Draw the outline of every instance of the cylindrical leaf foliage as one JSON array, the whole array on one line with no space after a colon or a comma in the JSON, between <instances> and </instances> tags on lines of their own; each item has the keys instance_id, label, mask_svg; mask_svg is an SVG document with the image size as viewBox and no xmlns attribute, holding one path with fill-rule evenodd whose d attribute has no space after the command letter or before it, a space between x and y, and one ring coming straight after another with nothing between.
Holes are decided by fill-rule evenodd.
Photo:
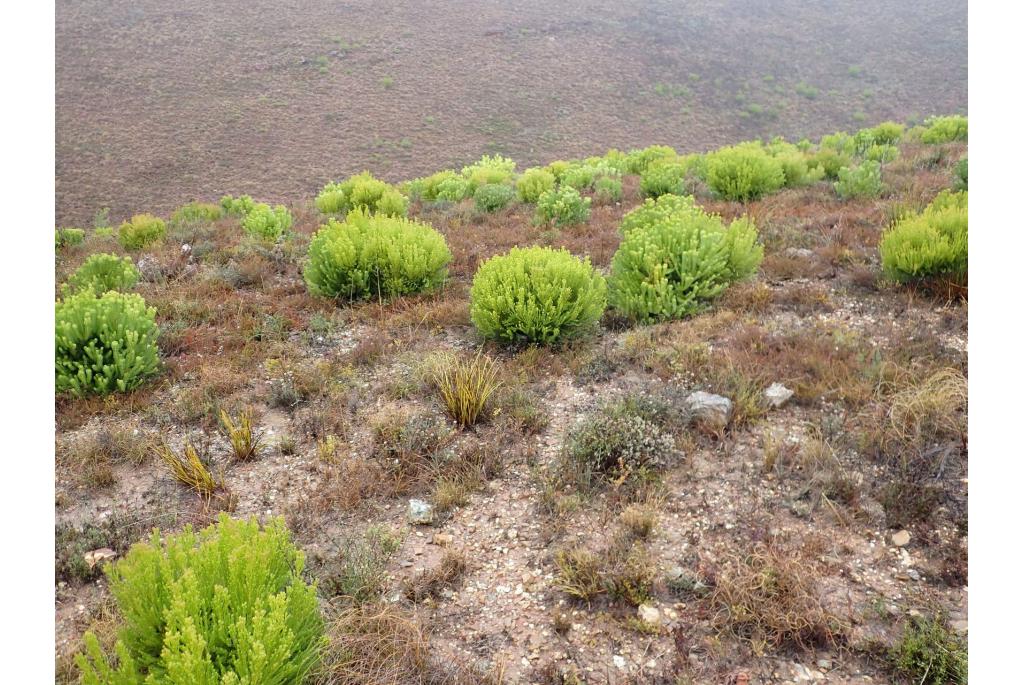
<instances>
[{"instance_id":1,"label":"cylindrical leaf foliage","mask_svg":"<svg viewBox=\"0 0 1024 685\"><path fill-rule=\"evenodd\" d=\"M371 213L378 213L390 216L406 216L408 207L408 199L393 186L372 176L369 172L364 172L339 183L329 183L322 190L316 199L315 204L320 211L329 214L341 214L358 209Z\"/></svg>"},{"instance_id":2,"label":"cylindrical leaf foliage","mask_svg":"<svg viewBox=\"0 0 1024 685\"><path fill-rule=\"evenodd\" d=\"M475 275L471 291L471 319L483 336L510 342L521 341L551 343L586 332L598 322L606 305L606 280L592 268L588 258L580 259L563 249L557 250L546 247L517 248L505 254L493 257L482 264Z\"/></svg>"},{"instance_id":3,"label":"cylindrical leaf foliage","mask_svg":"<svg viewBox=\"0 0 1024 685\"><path fill-rule=\"evenodd\" d=\"M97 253L90 256L68 279L62 288L65 293L74 294L90 289L97 294L102 294L111 290L126 291L132 288L137 282L139 278L139 272L130 258L106 253Z\"/></svg>"},{"instance_id":4,"label":"cylindrical leaf foliage","mask_svg":"<svg viewBox=\"0 0 1024 685\"><path fill-rule=\"evenodd\" d=\"M55 329L56 333L55 372L56 392L79 396L132 390L157 371L159 363L157 345L158 330L155 321L155 308L147 308L142 296L111 291L97 297L90 289L56 303Z\"/></svg>"},{"instance_id":5,"label":"cylindrical leaf foliage","mask_svg":"<svg viewBox=\"0 0 1024 685\"><path fill-rule=\"evenodd\" d=\"M685 317L698 311L733 282L748 277L756 271L763 257L763 248L757 244L757 232L753 223L745 217L735 220L727 228L718 216L683 208L661 221L629 230L613 258L609 282L611 305L633 320L644 322ZM644 205L649 212L655 211L658 205Z\"/></svg>"},{"instance_id":6,"label":"cylindrical leaf foliage","mask_svg":"<svg viewBox=\"0 0 1024 685\"><path fill-rule=\"evenodd\" d=\"M264 203L258 203L242 218L242 226L246 233L253 237L269 241L277 241L289 231L293 222L293 217L287 208L282 205L278 205L273 208Z\"/></svg>"},{"instance_id":7,"label":"cylindrical leaf foliage","mask_svg":"<svg viewBox=\"0 0 1024 685\"><path fill-rule=\"evenodd\" d=\"M534 167L525 170L516 182L516 189L519 197L523 202L532 203L536 203L542 193L553 188L555 184L555 176L549 170Z\"/></svg>"},{"instance_id":8,"label":"cylindrical leaf foliage","mask_svg":"<svg viewBox=\"0 0 1024 685\"><path fill-rule=\"evenodd\" d=\"M743 144L733 147L723 148L706 156L704 164L705 179L711 190L725 199L743 201L754 200L766 194L777 191L785 185L785 176L782 165L779 161L771 156L760 146L752 144Z\"/></svg>"},{"instance_id":9,"label":"cylindrical leaf foliage","mask_svg":"<svg viewBox=\"0 0 1024 685\"><path fill-rule=\"evenodd\" d=\"M922 212L899 220L884 234L879 245L883 270L888 277L899 282L910 282L934 277L945 278L957 282L966 282L968 267L968 195L966 191L955 193L944 191Z\"/></svg>"},{"instance_id":10,"label":"cylindrical leaf foliage","mask_svg":"<svg viewBox=\"0 0 1024 685\"><path fill-rule=\"evenodd\" d=\"M262 530L256 520L239 521L222 514L217 524L195 534L189 525L179 533L163 537L155 530L149 542L137 543L122 560L107 568L110 589L123 618L117 646L118 664L114 669L90 632L87 636L87 655L77 657L85 682L266 683L301 683L318 661L326 640L315 588L303 580L304 554L292 543L283 519L271 519Z\"/></svg>"},{"instance_id":11,"label":"cylindrical leaf foliage","mask_svg":"<svg viewBox=\"0 0 1024 685\"><path fill-rule=\"evenodd\" d=\"M163 240L166 234L166 226L163 220L150 214L134 215L131 220L121 224L118 233L118 237L121 244L126 250L138 250Z\"/></svg>"},{"instance_id":12,"label":"cylindrical leaf foliage","mask_svg":"<svg viewBox=\"0 0 1024 685\"><path fill-rule=\"evenodd\" d=\"M311 293L330 298L358 299L369 297L389 297L431 290L441 286L446 278L451 255L444 237L428 224L399 217L372 215L357 210L349 213L344 222L331 220L314 235L309 246L309 259L303 275Z\"/></svg>"}]
</instances>

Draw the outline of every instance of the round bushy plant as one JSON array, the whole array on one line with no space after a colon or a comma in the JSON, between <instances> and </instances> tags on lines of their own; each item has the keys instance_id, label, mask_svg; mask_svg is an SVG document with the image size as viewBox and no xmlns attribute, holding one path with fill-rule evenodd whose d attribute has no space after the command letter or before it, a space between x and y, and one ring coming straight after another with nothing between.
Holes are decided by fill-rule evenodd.
<instances>
[{"instance_id":1,"label":"round bushy plant","mask_svg":"<svg viewBox=\"0 0 1024 685\"><path fill-rule=\"evenodd\" d=\"M960 284L966 283L968 268L968 196L966 191L955 193L944 191L922 213L902 218L883 234L879 247L883 270L888 277L898 282L904 283L938 278Z\"/></svg>"},{"instance_id":2,"label":"round bushy plant","mask_svg":"<svg viewBox=\"0 0 1024 685\"><path fill-rule=\"evenodd\" d=\"M408 201L395 187L374 177L365 171L339 183L329 183L321 191L315 201L317 208L325 214L343 214L356 209L392 216L406 216L408 208Z\"/></svg>"},{"instance_id":3,"label":"round bushy plant","mask_svg":"<svg viewBox=\"0 0 1024 685\"><path fill-rule=\"evenodd\" d=\"M273 208L264 203L258 203L244 217L241 224L247 234L256 238L268 241L276 241L288 233L293 223L293 217L287 208L282 205L278 205Z\"/></svg>"},{"instance_id":4,"label":"round bushy plant","mask_svg":"<svg viewBox=\"0 0 1024 685\"><path fill-rule=\"evenodd\" d=\"M604 278L592 267L588 258L580 259L565 250L543 247L517 248L505 254L492 257L480 266L474 278L471 290L471 320L483 336L510 342L529 342L552 343L584 333L597 323L606 306L606 284Z\"/></svg>"},{"instance_id":5,"label":"round bushy plant","mask_svg":"<svg viewBox=\"0 0 1024 685\"><path fill-rule=\"evenodd\" d=\"M575 188L567 186L559 186L541 194L538 199L535 220L539 223L548 223L553 222L557 225L561 226L585 223L590 216L591 197L583 198Z\"/></svg>"},{"instance_id":6,"label":"round bushy plant","mask_svg":"<svg viewBox=\"0 0 1024 685\"><path fill-rule=\"evenodd\" d=\"M474 194L474 203L477 210L484 212L493 212L503 208L509 204L515 196L515 191L511 186L504 184L486 184L478 187Z\"/></svg>"},{"instance_id":7,"label":"round bushy plant","mask_svg":"<svg viewBox=\"0 0 1024 685\"><path fill-rule=\"evenodd\" d=\"M643 322L680 318L697 312L732 283L750 276L756 271L763 257L763 248L756 243L757 233L753 223L745 217L735 220L727 228L717 215L684 209L669 218L647 226L641 226L628 231L612 259L609 300L612 306L633 320Z\"/></svg>"},{"instance_id":8,"label":"round bushy plant","mask_svg":"<svg viewBox=\"0 0 1024 685\"><path fill-rule=\"evenodd\" d=\"M620 201L623 196L622 182L620 179L611 177L601 177L595 182L594 189L594 199L600 204L607 204Z\"/></svg>"},{"instance_id":9,"label":"round bushy plant","mask_svg":"<svg viewBox=\"0 0 1024 685\"><path fill-rule=\"evenodd\" d=\"M193 201L177 209L172 216L172 222L180 224L183 223L199 223L204 222L208 223L216 221L221 218L223 211L220 205Z\"/></svg>"},{"instance_id":10,"label":"round bushy plant","mask_svg":"<svg viewBox=\"0 0 1024 685\"><path fill-rule=\"evenodd\" d=\"M484 155L479 161L462 169L462 177L467 181L466 196L472 196L480 186L490 184L512 184L516 165L514 160L498 155L490 156Z\"/></svg>"},{"instance_id":11,"label":"round bushy plant","mask_svg":"<svg viewBox=\"0 0 1024 685\"><path fill-rule=\"evenodd\" d=\"M85 230L78 228L69 228L59 228L55 230L55 248L59 249L80 244L85 240Z\"/></svg>"},{"instance_id":12,"label":"round bushy plant","mask_svg":"<svg viewBox=\"0 0 1024 685\"><path fill-rule=\"evenodd\" d=\"M234 216L244 216L253 209L255 203L252 197L248 195L243 195L236 198L230 195L224 195L220 200L220 206L226 214Z\"/></svg>"},{"instance_id":13,"label":"round bushy plant","mask_svg":"<svg viewBox=\"0 0 1024 685\"><path fill-rule=\"evenodd\" d=\"M725 199L743 201L753 200L778 190L785 185L785 176L782 164L758 146L746 144L722 149L707 155L704 164L705 180L712 191Z\"/></svg>"},{"instance_id":14,"label":"round bushy plant","mask_svg":"<svg viewBox=\"0 0 1024 685\"><path fill-rule=\"evenodd\" d=\"M196 534L188 524L180 533L162 536L155 530L149 541L135 544L123 559L107 567L109 586L123 620L118 636L116 665L111 665L92 632L85 634L86 653L75 657L86 683L189 683L215 685L250 683L300 684L319 661L326 640L315 587L303 579L305 556L292 542L283 518L271 519L262 530L256 520L234 520L222 512L217 523Z\"/></svg>"},{"instance_id":15,"label":"round bushy plant","mask_svg":"<svg viewBox=\"0 0 1024 685\"><path fill-rule=\"evenodd\" d=\"M166 226L163 220L150 214L140 214L132 217L130 221L123 222L119 228L118 237L121 244L126 250L139 250L155 243L161 242L166 235Z\"/></svg>"},{"instance_id":16,"label":"round bushy plant","mask_svg":"<svg viewBox=\"0 0 1024 685\"><path fill-rule=\"evenodd\" d=\"M132 288L137 282L139 278L139 272L130 258L104 253L97 253L90 256L67 280L62 289L66 294L74 294L90 289L96 294L102 294L110 290L126 291Z\"/></svg>"},{"instance_id":17,"label":"round bushy plant","mask_svg":"<svg viewBox=\"0 0 1024 685\"><path fill-rule=\"evenodd\" d=\"M646 199L642 204L625 214L619 227L619 232L624 236L639 228L648 227L667 220L681 220L694 215L698 216L703 214L703 210L696 203L692 196L686 196L669 194L660 196L656 199Z\"/></svg>"},{"instance_id":18,"label":"round bushy plant","mask_svg":"<svg viewBox=\"0 0 1024 685\"><path fill-rule=\"evenodd\" d=\"M625 166L628 173L637 174L642 175L652 163L658 160L674 158L678 156L676 150L668 146L660 145L652 145L645 148L632 150L626 155L625 162Z\"/></svg>"},{"instance_id":19,"label":"round bushy plant","mask_svg":"<svg viewBox=\"0 0 1024 685\"><path fill-rule=\"evenodd\" d=\"M839 170L838 180L833 184L837 193L842 199L871 198L880 196L884 189L881 177L881 166L879 162L871 160L866 160L856 167L845 167Z\"/></svg>"},{"instance_id":20,"label":"round bushy plant","mask_svg":"<svg viewBox=\"0 0 1024 685\"><path fill-rule=\"evenodd\" d=\"M648 198L654 198L669 194L682 195L684 191L684 185L689 165L680 162L668 161L662 161L650 164L641 177L640 188L641 195Z\"/></svg>"},{"instance_id":21,"label":"round bushy plant","mask_svg":"<svg viewBox=\"0 0 1024 685\"><path fill-rule=\"evenodd\" d=\"M142 296L111 291L98 296L89 289L56 302L55 323L56 350L55 355L55 378L56 392L79 396L131 391L157 371L159 363L156 343L158 331L155 321L155 308L147 308Z\"/></svg>"},{"instance_id":22,"label":"round bushy plant","mask_svg":"<svg viewBox=\"0 0 1024 685\"><path fill-rule=\"evenodd\" d=\"M516 182L516 190L520 200L529 203L536 203L542 193L553 188L555 184L555 175L545 169L536 167L525 170Z\"/></svg>"},{"instance_id":23,"label":"round bushy plant","mask_svg":"<svg viewBox=\"0 0 1024 685\"><path fill-rule=\"evenodd\" d=\"M925 122L927 127L921 134L922 142L930 144L938 144L956 141L966 141L968 137L968 121L966 116L954 115L950 116L934 117Z\"/></svg>"},{"instance_id":24,"label":"round bushy plant","mask_svg":"<svg viewBox=\"0 0 1024 685\"><path fill-rule=\"evenodd\" d=\"M852 160L851 156L837 151L830 148L822 148L809 157L808 161L809 167L814 170L820 170L820 174L825 178L832 180L837 179L841 168L849 166Z\"/></svg>"},{"instance_id":25,"label":"round bushy plant","mask_svg":"<svg viewBox=\"0 0 1024 685\"><path fill-rule=\"evenodd\" d=\"M460 176L453 176L443 180L438 183L435 199L440 201L457 202L467 197L469 190L469 184L467 180Z\"/></svg>"},{"instance_id":26,"label":"round bushy plant","mask_svg":"<svg viewBox=\"0 0 1024 685\"><path fill-rule=\"evenodd\" d=\"M451 254L443 236L427 224L401 217L373 215L357 210L349 213L344 223L331 220L314 235L309 245L309 259L304 271L304 277L311 294L333 298L356 299L370 297L389 297L435 289L444 283Z\"/></svg>"},{"instance_id":27,"label":"round bushy plant","mask_svg":"<svg viewBox=\"0 0 1024 685\"><path fill-rule=\"evenodd\" d=\"M420 198L425 201L435 201L439 199L438 195L440 186L444 182L450 179L454 179L458 176L455 171L449 169L437 172L431 175L415 180L410 188L410 193Z\"/></svg>"},{"instance_id":28,"label":"round bushy plant","mask_svg":"<svg viewBox=\"0 0 1024 685\"><path fill-rule=\"evenodd\" d=\"M957 163L954 169L955 178L954 181L954 190L961 190L966 191L968 188L968 158L966 155Z\"/></svg>"}]
</instances>

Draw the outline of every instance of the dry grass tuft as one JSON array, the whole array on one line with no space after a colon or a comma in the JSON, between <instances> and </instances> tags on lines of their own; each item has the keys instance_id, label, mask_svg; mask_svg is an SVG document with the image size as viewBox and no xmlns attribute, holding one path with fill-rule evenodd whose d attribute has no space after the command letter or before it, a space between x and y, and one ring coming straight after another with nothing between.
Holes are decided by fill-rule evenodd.
<instances>
[{"instance_id":1,"label":"dry grass tuft","mask_svg":"<svg viewBox=\"0 0 1024 685\"><path fill-rule=\"evenodd\" d=\"M232 458L236 461L249 461L257 456L263 439L263 433L258 429L254 428L254 412L248 407L240 413L236 423L226 411L222 409L220 413L220 420L232 447Z\"/></svg>"},{"instance_id":2,"label":"dry grass tuft","mask_svg":"<svg viewBox=\"0 0 1024 685\"><path fill-rule=\"evenodd\" d=\"M325 685L396 685L409 682L420 682L429 665L429 644L425 630L417 618L406 613L394 605L381 603L351 607L340 612L329 629L330 647L327 651L316 681Z\"/></svg>"},{"instance_id":3,"label":"dry grass tuft","mask_svg":"<svg viewBox=\"0 0 1024 685\"><path fill-rule=\"evenodd\" d=\"M761 655L768 648L789 647L803 649L818 647L834 648L843 642L847 628L846 622L826 609L821 603L812 568L797 556L771 546L759 546L744 557L735 556L727 559L718 571L710 601L718 609L712 620L719 630L750 642L755 652Z\"/></svg>"},{"instance_id":4,"label":"dry grass tuft","mask_svg":"<svg viewBox=\"0 0 1024 685\"><path fill-rule=\"evenodd\" d=\"M209 498L217 491L224 489L222 477L214 475L208 466L199 455L195 447L190 443L186 441L181 454L176 453L163 442L156 448L161 459L170 469L175 479L191 488L204 497Z\"/></svg>"},{"instance_id":5,"label":"dry grass tuft","mask_svg":"<svg viewBox=\"0 0 1024 685\"><path fill-rule=\"evenodd\" d=\"M445 588L452 587L465 573L468 567L466 559L462 552L454 550L447 550L438 564L435 568L426 570L405 582L404 589L404 594L406 598L414 602L419 602L429 597L438 597Z\"/></svg>"},{"instance_id":6,"label":"dry grass tuft","mask_svg":"<svg viewBox=\"0 0 1024 685\"><path fill-rule=\"evenodd\" d=\"M450 415L461 427L473 426L483 415L490 397L501 384L498 378L498 374L493 360L480 351L472 360L461 359L449 354L440 359L435 369L432 380L439 392L442 400Z\"/></svg>"},{"instance_id":7,"label":"dry grass tuft","mask_svg":"<svg viewBox=\"0 0 1024 685\"><path fill-rule=\"evenodd\" d=\"M944 439L961 442L966 439L966 412L968 396L967 378L956 368L943 368L932 374L923 381L899 392L892 396L888 413L886 433L888 439L904 447L914 445L921 447L938 439Z\"/></svg>"}]
</instances>

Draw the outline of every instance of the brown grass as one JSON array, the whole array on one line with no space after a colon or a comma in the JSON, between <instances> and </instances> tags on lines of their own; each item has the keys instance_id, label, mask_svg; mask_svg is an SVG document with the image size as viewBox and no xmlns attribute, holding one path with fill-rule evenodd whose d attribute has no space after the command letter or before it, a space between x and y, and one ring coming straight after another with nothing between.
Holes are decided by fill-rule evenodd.
<instances>
[{"instance_id":1,"label":"brown grass","mask_svg":"<svg viewBox=\"0 0 1024 685\"><path fill-rule=\"evenodd\" d=\"M465 573L468 567L466 557L461 551L447 549L436 567L423 571L404 583L403 592L406 598L414 602L420 602L429 597L438 597L444 589L452 587Z\"/></svg>"}]
</instances>

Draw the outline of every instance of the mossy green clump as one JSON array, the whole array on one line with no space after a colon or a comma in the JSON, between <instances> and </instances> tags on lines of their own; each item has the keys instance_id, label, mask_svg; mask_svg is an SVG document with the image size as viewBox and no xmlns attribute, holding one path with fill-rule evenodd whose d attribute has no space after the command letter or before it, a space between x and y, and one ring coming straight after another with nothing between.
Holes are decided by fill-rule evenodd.
<instances>
[{"instance_id":1,"label":"mossy green clump","mask_svg":"<svg viewBox=\"0 0 1024 685\"><path fill-rule=\"evenodd\" d=\"M58 250L68 247L80 244L85 240L85 229L67 227L65 228L57 228L55 231L55 248Z\"/></svg>"},{"instance_id":2,"label":"mossy green clump","mask_svg":"<svg viewBox=\"0 0 1024 685\"><path fill-rule=\"evenodd\" d=\"M553 223L558 227L585 223L590 217L591 198L581 196L577 190L569 186L560 186L544 192L538 198L535 220L538 224L548 224Z\"/></svg>"},{"instance_id":3,"label":"mossy green clump","mask_svg":"<svg viewBox=\"0 0 1024 685\"><path fill-rule=\"evenodd\" d=\"M726 199L746 202L776 191L785 186L786 179L783 167L779 160L768 154L759 144L747 143L723 149L707 154L703 164L704 178L711 190L718 195Z\"/></svg>"},{"instance_id":4,"label":"mossy green clump","mask_svg":"<svg viewBox=\"0 0 1024 685\"><path fill-rule=\"evenodd\" d=\"M966 141L968 137L968 120L966 116L953 115L947 116L932 117L925 122L926 127L921 133L922 142L930 144L939 144L957 141Z\"/></svg>"},{"instance_id":5,"label":"mossy green clump","mask_svg":"<svg viewBox=\"0 0 1024 685\"><path fill-rule=\"evenodd\" d=\"M931 202L921 213L904 217L895 222L883 235L879 246L883 270L886 276L897 282L903 283L918 282L936 278L959 284L966 283L968 268L968 195L966 191L954 193L945 190Z\"/></svg>"},{"instance_id":6,"label":"mossy green clump","mask_svg":"<svg viewBox=\"0 0 1024 685\"><path fill-rule=\"evenodd\" d=\"M158 329L155 322L155 309L147 306L142 296L111 291L97 296L90 288L56 303L55 320L55 385L57 393L79 396L131 391L157 372L159 365L157 343Z\"/></svg>"},{"instance_id":7,"label":"mossy green clump","mask_svg":"<svg viewBox=\"0 0 1024 685\"><path fill-rule=\"evenodd\" d=\"M373 215L357 210L349 213L344 223L332 219L313 236L309 248L309 259L304 270L304 278L311 293L318 296L346 299L389 297L436 289L442 285L446 277L451 255L444 237L428 224L400 217Z\"/></svg>"},{"instance_id":8,"label":"mossy green clump","mask_svg":"<svg viewBox=\"0 0 1024 685\"><path fill-rule=\"evenodd\" d=\"M230 195L224 195L220 200L220 205L224 213L233 216L238 216L242 217L252 210L256 204L252 197L248 195L243 195L236 198Z\"/></svg>"},{"instance_id":9,"label":"mossy green clump","mask_svg":"<svg viewBox=\"0 0 1024 685\"><path fill-rule=\"evenodd\" d=\"M514 199L516 192L513 187L505 184L486 184L478 187L474 194L474 206L479 211L488 213L497 211L505 207Z\"/></svg>"},{"instance_id":10,"label":"mossy green clump","mask_svg":"<svg viewBox=\"0 0 1024 685\"><path fill-rule=\"evenodd\" d=\"M262 240L273 242L278 241L288 233L293 223L293 218L289 210L281 204L272 208L264 203L258 203L243 218L241 224L243 229L250 236Z\"/></svg>"},{"instance_id":11,"label":"mossy green clump","mask_svg":"<svg viewBox=\"0 0 1024 685\"><path fill-rule=\"evenodd\" d=\"M195 534L189 524L179 533L162 537L156 530L149 541L134 545L123 559L108 567L109 586L122 618L114 665L102 651L94 633L85 634L86 653L77 655L83 685L147 683L187 683L197 685L300 684L317 664L326 642L324 622L319 609L315 586L303 580L304 555L293 543L282 518L273 519L261 529L256 520L240 521L221 513L218 523Z\"/></svg>"},{"instance_id":12,"label":"mossy green clump","mask_svg":"<svg viewBox=\"0 0 1024 685\"><path fill-rule=\"evenodd\" d=\"M593 328L603 313L606 303L606 281L591 265L588 259L577 258L565 250L545 247L514 248L507 253L490 258L480 266L474 278L470 294L470 312L473 323L483 336L509 342L553 343L585 333Z\"/></svg>"},{"instance_id":13,"label":"mossy green clump","mask_svg":"<svg viewBox=\"0 0 1024 685\"><path fill-rule=\"evenodd\" d=\"M921 685L966 685L968 677L968 652L967 641L949 629L941 616L931 617L915 617L906 626L899 642L890 650L889 657L894 669L900 674Z\"/></svg>"},{"instance_id":14,"label":"mossy green clump","mask_svg":"<svg viewBox=\"0 0 1024 685\"><path fill-rule=\"evenodd\" d=\"M556 181L554 174L542 168L534 167L524 171L516 181L516 190L520 200L529 203L536 203L541 194L553 188Z\"/></svg>"},{"instance_id":15,"label":"mossy green clump","mask_svg":"<svg viewBox=\"0 0 1024 685\"><path fill-rule=\"evenodd\" d=\"M861 199L878 197L885 191L881 176L881 166L878 161L866 160L856 167L845 167L839 170L838 179L834 184L834 188L839 196L844 199Z\"/></svg>"},{"instance_id":16,"label":"mossy green clump","mask_svg":"<svg viewBox=\"0 0 1024 685\"><path fill-rule=\"evenodd\" d=\"M166 225L163 220L150 214L140 214L132 217L130 221L123 222L118 231L118 238L123 248L131 251L140 250L151 245L162 242L166 235Z\"/></svg>"},{"instance_id":17,"label":"mossy green clump","mask_svg":"<svg viewBox=\"0 0 1024 685\"><path fill-rule=\"evenodd\" d=\"M221 206L216 204L193 201L181 207L172 214L171 221L177 224L188 223L211 223L220 219L224 212Z\"/></svg>"}]
</instances>

